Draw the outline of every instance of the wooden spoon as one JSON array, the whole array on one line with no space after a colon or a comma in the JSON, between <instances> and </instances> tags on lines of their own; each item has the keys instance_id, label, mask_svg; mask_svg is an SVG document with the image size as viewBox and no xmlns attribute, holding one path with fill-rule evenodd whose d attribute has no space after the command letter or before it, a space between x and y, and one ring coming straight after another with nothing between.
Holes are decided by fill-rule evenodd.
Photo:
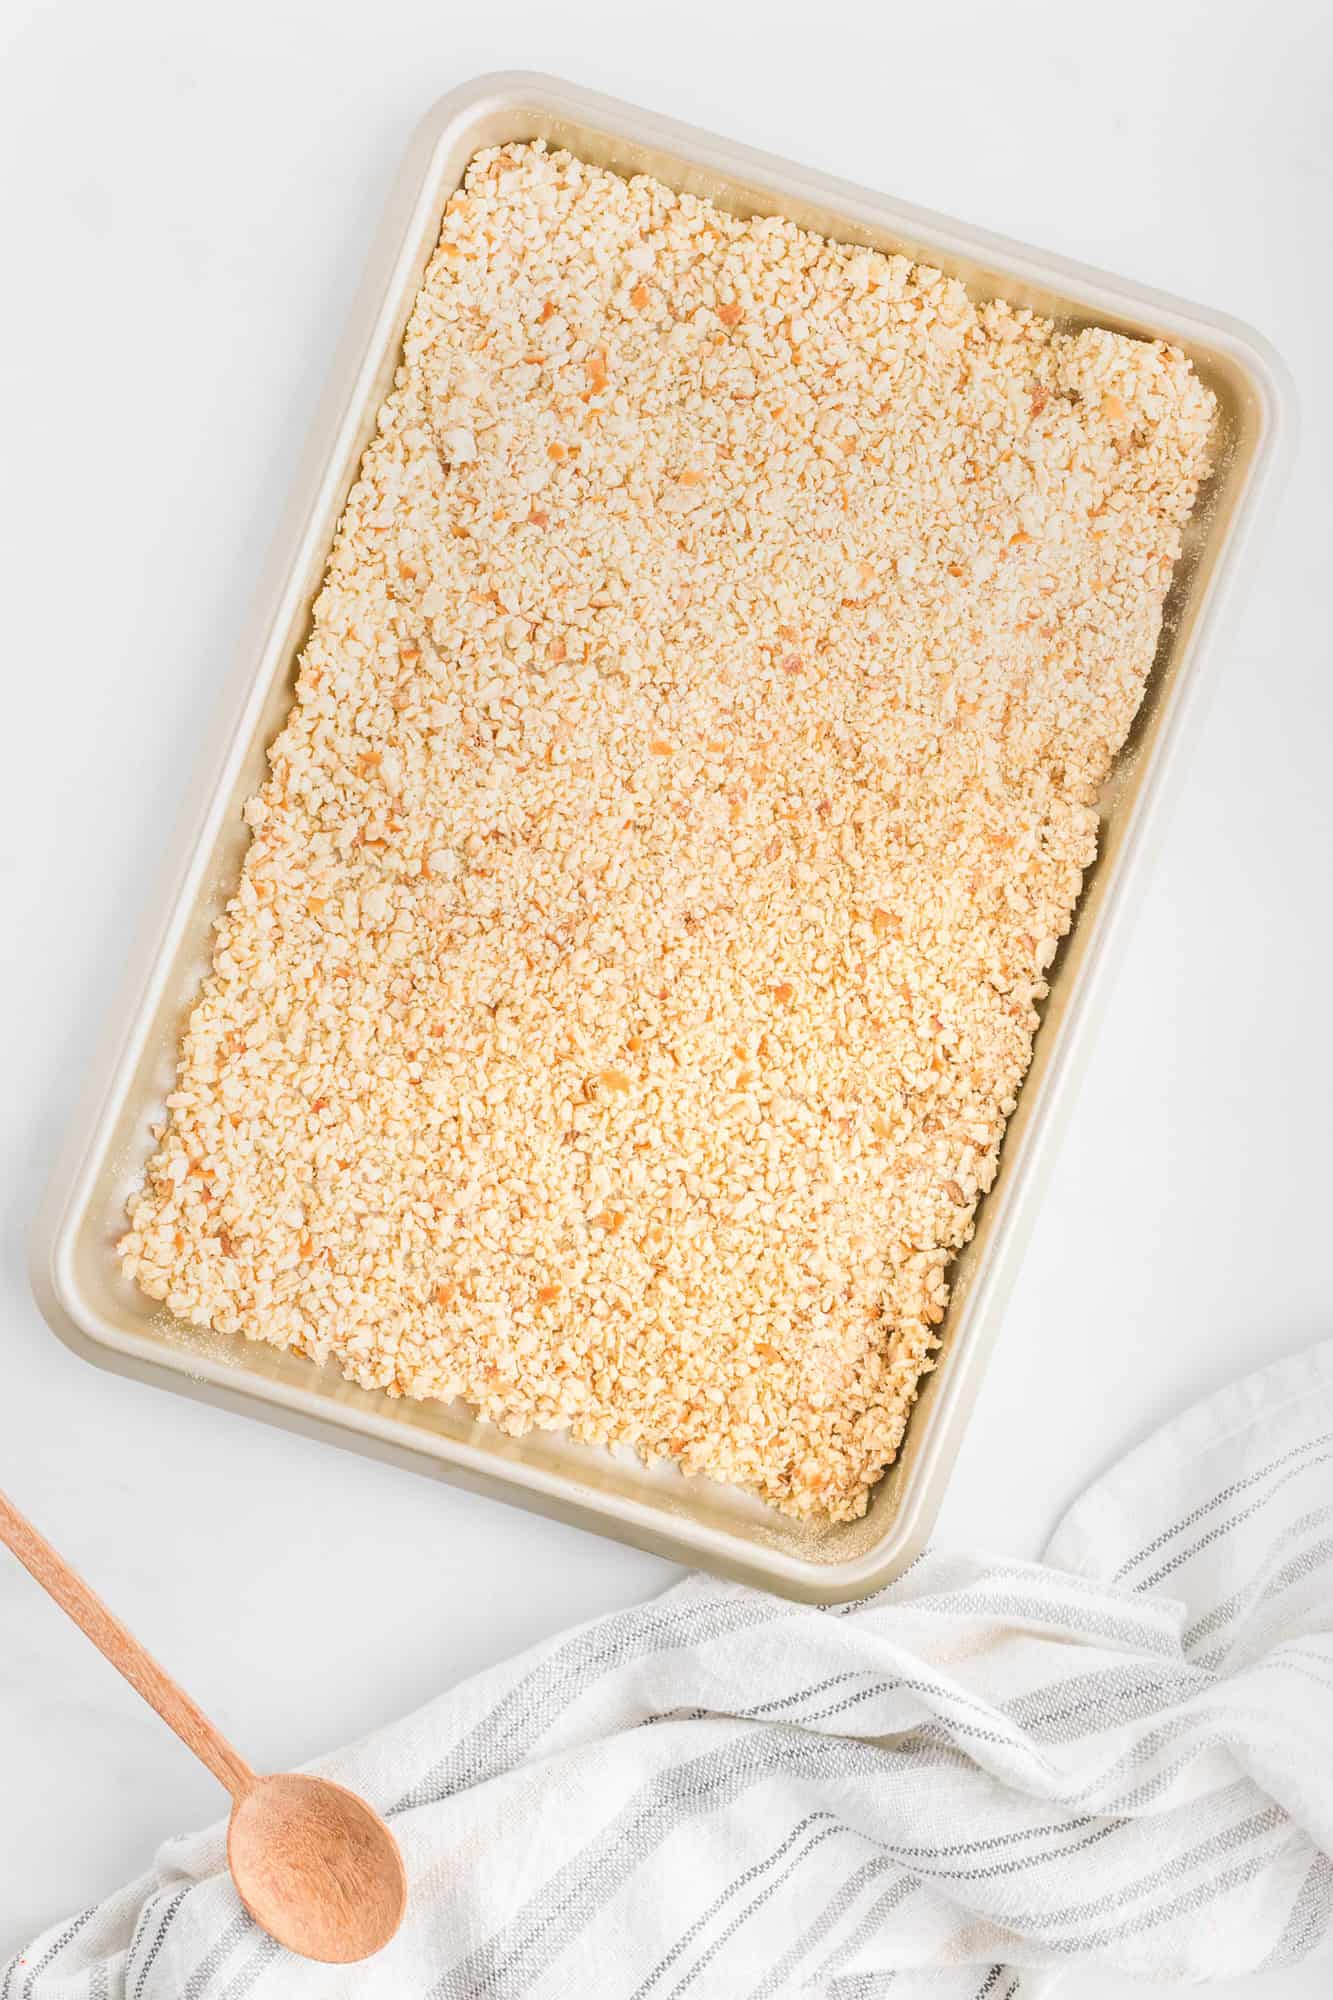
<instances>
[{"instance_id":1,"label":"wooden spoon","mask_svg":"<svg viewBox=\"0 0 1333 2000\"><path fill-rule=\"evenodd\" d=\"M335 1963L357 1962L380 1950L396 1933L406 1908L407 1878L397 1842L385 1822L357 1795L329 1781L297 1774L257 1776L184 1691L0 1492L0 1539L110 1662L224 1786L233 1799L227 1842L228 1863L241 1901L259 1925L285 1947L310 1959Z\"/></svg>"}]
</instances>

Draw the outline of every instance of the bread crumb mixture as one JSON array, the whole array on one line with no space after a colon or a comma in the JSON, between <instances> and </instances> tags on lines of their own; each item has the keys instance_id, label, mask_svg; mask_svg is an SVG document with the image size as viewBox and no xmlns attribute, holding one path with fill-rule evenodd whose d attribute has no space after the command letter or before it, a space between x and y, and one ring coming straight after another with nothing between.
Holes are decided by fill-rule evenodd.
<instances>
[{"instance_id":1,"label":"bread crumb mixture","mask_svg":"<svg viewBox=\"0 0 1333 2000\"><path fill-rule=\"evenodd\" d=\"M182 1319L336 1362L364 1388L465 1403L508 1434L557 1428L750 1488L791 1514L855 1518L894 1452L945 1315L950 1260L967 1239L1030 1053L1046 976L1097 845L1097 794L1143 694L1182 529L1206 469L1212 400L1178 350L972 300L941 272L611 174L538 144L481 153L447 207L394 382L346 506L267 783L245 809L254 836L182 1044L177 1081L120 1249L125 1272Z\"/></svg>"}]
</instances>

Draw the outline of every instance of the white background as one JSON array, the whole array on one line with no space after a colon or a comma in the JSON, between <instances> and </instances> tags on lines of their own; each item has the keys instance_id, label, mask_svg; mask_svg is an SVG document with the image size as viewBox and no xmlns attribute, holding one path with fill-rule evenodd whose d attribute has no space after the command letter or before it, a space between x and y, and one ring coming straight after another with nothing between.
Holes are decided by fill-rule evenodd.
<instances>
[{"instance_id":1,"label":"white background","mask_svg":"<svg viewBox=\"0 0 1333 2000\"><path fill-rule=\"evenodd\" d=\"M1330 1328L1326 1207L1329 1148L1330 566L1329 250L1333 29L1322 1L917 1L502 5L431 0L13 1L0 8L0 373L4 399L0 1004L3 1218L0 1479L261 1766L290 1765L415 1705L467 1672L565 1624L656 1591L673 1573L660 1561L93 1370L57 1344L30 1302L22 1247L29 1216L120 969L121 939L173 827L398 156L420 112L454 82L495 67L542 67L922 203L1230 310L1268 333L1295 372L1304 406L1298 456L1254 585L1211 658L1213 692L936 1539L1036 1555L1059 1512L1099 1468L1187 1399ZM0 1952L145 1867L158 1838L218 1814L218 1791L7 1558L0 1558ZM1308 1970L1233 1989L1300 2000L1325 1988ZM1131 1990L1089 1971L1066 1990L1096 2000Z\"/></svg>"}]
</instances>

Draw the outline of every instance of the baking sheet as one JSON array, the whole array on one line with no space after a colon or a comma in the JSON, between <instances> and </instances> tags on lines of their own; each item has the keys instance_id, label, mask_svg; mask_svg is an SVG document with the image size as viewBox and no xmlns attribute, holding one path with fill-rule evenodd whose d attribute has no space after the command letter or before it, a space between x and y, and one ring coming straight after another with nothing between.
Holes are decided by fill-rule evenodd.
<instances>
[{"instance_id":1,"label":"baking sheet","mask_svg":"<svg viewBox=\"0 0 1333 2000\"><path fill-rule=\"evenodd\" d=\"M1205 646L1255 536L1292 424L1291 394L1283 366L1255 333L1219 315L843 184L548 77L511 75L477 79L438 102L412 141L354 312L197 797L205 802L175 844L176 867L132 960L133 973L33 1239L33 1287L54 1328L97 1363L470 1485L662 1553L810 1601L838 1601L880 1586L912 1560L926 1538L1001 1318L1058 1123L1148 848L1149 824L1180 764L1186 724L1205 673ZM266 747L283 723L333 532L397 362L402 335L447 202L476 150L540 137L620 173L643 172L740 214L776 213L836 239L923 258L961 279L976 298L1000 295L1068 325L1096 324L1181 345L1220 403L1218 464L1188 529L1146 698L1101 799L1101 851L1053 970L1033 1061L1003 1145L997 1182L978 1210L976 1234L952 1267L953 1293L938 1367L925 1380L902 1447L860 1523L792 1522L744 1493L547 1432L510 1440L459 1405L420 1404L362 1390L292 1354L183 1326L122 1278L112 1249L174 1075L178 1039L208 963L212 922L232 892L248 837L239 809L264 778Z\"/></svg>"}]
</instances>

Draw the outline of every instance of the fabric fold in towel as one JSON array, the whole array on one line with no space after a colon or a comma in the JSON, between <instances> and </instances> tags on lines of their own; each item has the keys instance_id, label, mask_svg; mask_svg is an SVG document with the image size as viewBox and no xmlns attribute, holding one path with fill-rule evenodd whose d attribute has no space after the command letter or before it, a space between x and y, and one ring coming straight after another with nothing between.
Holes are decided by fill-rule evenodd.
<instances>
[{"instance_id":1,"label":"fabric fold in towel","mask_svg":"<svg viewBox=\"0 0 1333 2000\"><path fill-rule=\"evenodd\" d=\"M452 2000L873 2000L887 1991L973 2000L1029 2000L1075 1963L1095 1963L1146 1979L1195 1981L1286 1965L1327 1949L1333 1900L1333 1341L1235 1384L1165 1428L1091 1488L1065 1519L1039 1565L929 1552L889 1589L855 1606L815 1611L702 1577L539 1646L316 1767L390 1812L413 1882L406 1926L380 1958L349 1969L310 1966L279 1949L244 1915L225 1871L223 1826L165 1844L150 1875L107 1902L54 1926L0 1972L0 2000L240 2000L240 1995Z\"/></svg>"}]
</instances>

